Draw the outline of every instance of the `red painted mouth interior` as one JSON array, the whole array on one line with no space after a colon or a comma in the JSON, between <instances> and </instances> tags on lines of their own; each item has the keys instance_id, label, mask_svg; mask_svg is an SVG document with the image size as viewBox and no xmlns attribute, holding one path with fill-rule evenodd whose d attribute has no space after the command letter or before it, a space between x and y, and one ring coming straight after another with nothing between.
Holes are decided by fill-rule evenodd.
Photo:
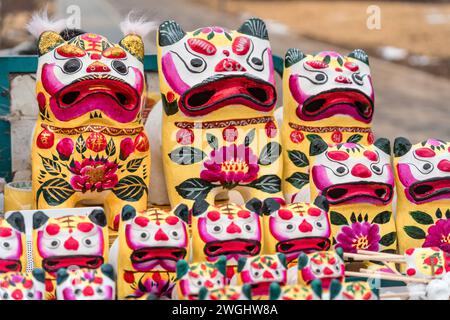
<instances>
[{"instance_id":1,"label":"red painted mouth interior","mask_svg":"<svg viewBox=\"0 0 450 320\"><path fill-rule=\"evenodd\" d=\"M186 250L184 248L172 247L155 247L151 248L144 248L137 250L133 251L131 258L132 263L142 263L154 260L172 260L177 261L184 258L186 254Z\"/></svg>"},{"instance_id":2,"label":"red painted mouth interior","mask_svg":"<svg viewBox=\"0 0 450 320\"><path fill-rule=\"evenodd\" d=\"M0 259L0 273L12 272L16 272L21 271L21 262L17 260L7 259Z\"/></svg>"},{"instance_id":3,"label":"red painted mouth interior","mask_svg":"<svg viewBox=\"0 0 450 320\"><path fill-rule=\"evenodd\" d=\"M69 256L65 257L55 257L47 258L43 260L43 267L46 271L51 272L57 271L62 268L66 268L72 266L77 266L91 269L98 268L102 265L104 261L103 257L95 256Z\"/></svg>"},{"instance_id":4,"label":"red painted mouth interior","mask_svg":"<svg viewBox=\"0 0 450 320\"><path fill-rule=\"evenodd\" d=\"M409 188L409 192L416 201L420 201L429 199L441 195L446 194L450 194L450 178L445 178L443 179L432 179L424 181L417 182L413 184Z\"/></svg>"},{"instance_id":5,"label":"red painted mouth interior","mask_svg":"<svg viewBox=\"0 0 450 320\"><path fill-rule=\"evenodd\" d=\"M94 99L100 95L108 96L111 104L115 104L128 111L134 110L139 104L139 97L137 92L129 85L118 80L108 79L89 79L87 80L82 80L67 86L56 94L56 100L60 108L65 109L75 107L84 100L90 99Z\"/></svg>"},{"instance_id":6,"label":"red painted mouth interior","mask_svg":"<svg viewBox=\"0 0 450 320\"><path fill-rule=\"evenodd\" d=\"M251 240L238 239L234 240L218 241L211 242L206 244L204 251L207 256L213 257L221 255L235 254L252 255L250 256L257 255L260 251L261 247L259 241Z\"/></svg>"},{"instance_id":7,"label":"red painted mouth interior","mask_svg":"<svg viewBox=\"0 0 450 320\"><path fill-rule=\"evenodd\" d=\"M263 282L252 284L251 283L251 287L252 295L257 296L267 295L269 294L270 286L273 283L270 281L266 281L268 282ZM280 285L284 285L285 284L279 283Z\"/></svg>"},{"instance_id":8,"label":"red painted mouth interior","mask_svg":"<svg viewBox=\"0 0 450 320\"><path fill-rule=\"evenodd\" d=\"M306 237L304 238L300 238L283 241L279 242L276 246L276 251L282 253L287 254L304 252L308 253L310 251L319 251L328 250L330 247L330 240L326 238L318 237Z\"/></svg>"},{"instance_id":9,"label":"red painted mouth interior","mask_svg":"<svg viewBox=\"0 0 450 320\"><path fill-rule=\"evenodd\" d=\"M334 185L324 190L324 194L329 202L329 203L334 204L341 203L349 200L356 199L360 199L369 198L374 199L380 201L384 203L388 202L392 196L392 188L389 184L371 183L349 183L347 184L340 184Z\"/></svg>"}]
</instances>

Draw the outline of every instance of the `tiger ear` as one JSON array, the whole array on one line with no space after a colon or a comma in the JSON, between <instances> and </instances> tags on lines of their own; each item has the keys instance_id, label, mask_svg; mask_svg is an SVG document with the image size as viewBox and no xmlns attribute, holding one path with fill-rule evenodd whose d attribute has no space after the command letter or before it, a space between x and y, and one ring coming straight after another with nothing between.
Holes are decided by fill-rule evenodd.
<instances>
[{"instance_id":1,"label":"tiger ear","mask_svg":"<svg viewBox=\"0 0 450 320\"><path fill-rule=\"evenodd\" d=\"M299 255L297 264L298 270L303 270L301 269L305 268L308 263L309 259L307 255L303 252Z\"/></svg>"},{"instance_id":2,"label":"tiger ear","mask_svg":"<svg viewBox=\"0 0 450 320\"><path fill-rule=\"evenodd\" d=\"M243 23L237 31L240 33L256 37L265 40L269 40L267 29L266 25L264 21L258 18L250 18Z\"/></svg>"},{"instance_id":3,"label":"tiger ear","mask_svg":"<svg viewBox=\"0 0 450 320\"><path fill-rule=\"evenodd\" d=\"M199 300L205 300L207 296L208 292L208 289L206 287L202 286L199 291L199 292L198 296Z\"/></svg>"},{"instance_id":4,"label":"tiger ear","mask_svg":"<svg viewBox=\"0 0 450 320\"><path fill-rule=\"evenodd\" d=\"M121 41L120 39L119 45L128 52L140 61L143 62L144 56L144 43L142 39L139 35L134 34L130 34L125 36Z\"/></svg>"},{"instance_id":5,"label":"tiger ear","mask_svg":"<svg viewBox=\"0 0 450 320\"><path fill-rule=\"evenodd\" d=\"M189 223L189 210L187 205L182 203L181 203L174 209L173 213L182 220L186 223Z\"/></svg>"},{"instance_id":6,"label":"tiger ear","mask_svg":"<svg viewBox=\"0 0 450 320\"><path fill-rule=\"evenodd\" d=\"M238 269L237 267L238 272L241 272L245 266L247 259L246 257L240 257L238 260Z\"/></svg>"},{"instance_id":7,"label":"tiger ear","mask_svg":"<svg viewBox=\"0 0 450 320\"><path fill-rule=\"evenodd\" d=\"M389 139L383 138L378 138L374 143L374 145L380 149L382 151L388 155L391 155L391 150L390 143Z\"/></svg>"},{"instance_id":8,"label":"tiger ear","mask_svg":"<svg viewBox=\"0 0 450 320\"><path fill-rule=\"evenodd\" d=\"M338 280L334 279L331 281L330 288L330 299L333 300L338 296L341 291L342 287L342 285Z\"/></svg>"},{"instance_id":9,"label":"tiger ear","mask_svg":"<svg viewBox=\"0 0 450 320\"><path fill-rule=\"evenodd\" d=\"M158 44L162 47L171 45L181 40L186 34L184 30L182 28L176 21L172 20L168 20L161 23L158 29Z\"/></svg>"},{"instance_id":10,"label":"tiger ear","mask_svg":"<svg viewBox=\"0 0 450 320\"><path fill-rule=\"evenodd\" d=\"M226 256L222 255L221 255L215 263L215 267L225 276L226 276L227 272L226 273L227 265L226 267L227 261Z\"/></svg>"},{"instance_id":11,"label":"tiger ear","mask_svg":"<svg viewBox=\"0 0 450 320\"><path fill-rule=\"evenodd\" d=\"M303 52L296 48L289 48L286 53L285 56L285 67L288 68L305 58L306 56Z\"/></svg>"},{"instance_id":12,"label":"tiger ear","mask_svg":"<svg viewBox=\"0 0 450 320\"><path fill-rule=\"evenodd\" d=\"M41 211L38 211L34 213L33 218L33 229L37 229L44 225L48 220L49 218L45 213Z\"/></svg>"},{"instance_id":13,"label":"tiger ear","mask_svg":"<svg viewBox=\"0 0 450 320\"><path fill-rule=\"evenodd\" d=\"M51 51L58 46L64 43L65 41L60 35L59 33L52 31L46 31L40 35L38 42L38 50L39 56L41 56Z\"/></svg>"},{"instance_id":14,"label":"tiger ear","mask_svg":"<svg viewBox=\"0 0 450 320\"><path fill-rule=\"evenodd\" d=\"M407 139L403 137L399 137L395 139L394 144L394 153L395 157L400 157L404 155L409 152L409 151L412 147L412 146L411 142Z\"/></svg>"},{"instance_id":15,"label":"tiger ear","mask_svg":"<svg viewBox=\"0 0 450 320\"><path fill-rule=\"evenodd\" d=\"M208 209L210 205L209 204L206 200L196 200L192 208L192 215L195 217L200 215L206 212Z\"/></svg>"},{"instance_id":16,"label":"tiger ear","mask_svg":"<svg viewBox=\"0 0 450 320\"><path fill-rule=\"evenodd\" d=\"M316 279L312 281L310 285L311 285L311 288L318 298L321 299L322 297L323 290L322 289L322 281L320 279Z\"/></svg>"},{"instance_id":17,"label":"tiger ear","mask_svg":"<svg viewBox=\"0 0 450 320\"><path fill-rule=\"evenodd\" d=\"M248 300L252 300L252 298L251 285L249 284L244 284L242 287L242 292L244 295Z\"/></svg>"},{"instance_id":18,"label":"tiger ear","mask_svg":"<svg viewBox=\"0 0 450 320\"><path fill-rule=\"evenodd\" d=\"M178 260L176 266L176 273L177 279L181 279L188 271L189 269L189 264L184 260Z\"/></svg>"},{"instance_id":19,"label":"tiger ear","mask_svg":"<svg viewBox=\"0 0 450 320\"><path fill-rule=\"evenodd\" d=\"M358 60L366 64L367 65L369 65L369 58L367 54L364 50L360 49L356 49L347 55L350 57Z\"/></svg>"},{"instance_id":20,"label":"tiger ear","mask_svg":"<svg viewBox=\"0 0 450 320\"><path fill-rule=\"evenodd\" d=\"M269 291L269 300L277 300L279 297L281 293L281 289L279 284L277 282L273 282L270 284Z\"/></svg>"}]
</instances>

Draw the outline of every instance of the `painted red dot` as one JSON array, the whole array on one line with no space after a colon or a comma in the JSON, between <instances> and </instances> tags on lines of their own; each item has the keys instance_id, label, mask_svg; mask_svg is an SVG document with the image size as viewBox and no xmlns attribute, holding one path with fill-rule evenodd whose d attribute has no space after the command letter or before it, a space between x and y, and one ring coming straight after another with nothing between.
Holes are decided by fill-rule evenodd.
<instances>
[{"instance_id":1,"label":"painted red dot","mask_svg":"<svg viewBox=\"0 0 450 320\"><path fill-rule=\"evenodd\" d=\"M267 137L272 138L274 138L277 134L277 128L274 122L272 121L270 121L266 123L265 128L266 133Z\"/></svg>"},{"instance_id":2,"label":"painted red dot","mask_svg":"<svg viewBox=\"0 0 450 320\"><path fill-rule=\"evenodd\" d=\"M207 213L207 215L208 219L212 221L216 221L220 219L220 213L217 211L211 211Z\"/></svg>"},{"instance_id":3,"label":"painted red dot","mask_svg":"<svg viewBox=\"0 0 450 320\"><path fill-rule=\"evenodd\" d=\"M149 219L145 217L139 216L141 217L136 217L134 221L136 224L142 227L146 227L148 225L149 221Z\"/></svg>"},{"instance_id":4,"label":"painted red dot","mask_svg":"<svg viewBox=\"0 0 450 320\"><path fill-rule=\"evenodd\" d=\"M175 94L171 91L169 91L166 96L166 100L170 103L174 101L175 97Z\"/></svg>"},{"instance_id":5,"label":"painted red dot","mask_svg":"<svg viewBox=\"0 0 450 320\"><path fill-rule=\"evenodd\" d=\"M342 133L339 131L334 131L332 134L331 138L334 143L341 143L343 138Z\"/></svg>"},{"instance_id":6,"label":"painted red dot","mask_svg":"<svg viewBox=\"0 0 450 320\"><path fill-rule=\"evenodd\" d=\"M222 133L224 141L233 142L238 138L238 130L233 126L228 126L228 127L224 129Z\"/></svg>"},{"instance_id":7,"label":"painted red dot","mask_svg":"<svg viewBox=\"0 0 450 320\"><path fill-rule=\"evenodd\" d=\"M4 227L0 227L0 237L10 237L12 234L12 229L10 228Z\"/></svg>"},{"instance_id":8,"label":"painted red dot","mask_svg":"<svg viewBox=\"0 0 450 320\"><path fill-rule=\"evenodd\" d=\"M363 152L363 154L368 160L372 161L376 161L378 160L378 156L377 153L374 152L369 150L367 150Z\"/></svg>"},{"instance_id":9,"label":"painted red dot","mask_svg":"<svg viewBox=\"0 0 450 320\"><path fill-rule=\"evenodd\" d=\"M304 136L302 132L297 130L291 131L290 138L293 143L300 143L304 140Z\"/></svg>"},{"instance_id":10,"label":"painted red dot","mask_svg":"<svg viewBox=\"0 0 450 320\"><path fill-rule=\"evenodd\" d=\"M103 279L100 277L95 277L93 281L94 283L101 284L103 283Z\"/></svg>"},{"instance_id":11,"label":"painted red dot","mask_svg":"<svg viewBox=\"0 0 450 320\"><path fill-rule=\"evenodd\" d=\"M51 235L52 236L53 236L59 233L60 229L59 225L51 223L51 224L48 225L45 230L46 230L47 234Z\"/></svg>"},{"instance_id":12,"label":"painted red dot","mask_svg":"<svg viewBox=\"0 0 450 320\"><path fill-rule=\"evenodd\" d=\"M413 276L416 274L416 270L412 268L408 268L410 269L407 269L406 273L408 274L406 275Z\"/></svg>"},{"instance_id":13,"label":"painted red dot","mask_svg":"<svg viewBox=\"0 0 450 320\"><path fill-rule=\"evenodd\" d=\"M133 283L134 281L134 274L131 272L125 272L124 275L124 281L127 283Z\"/></svg>"},{"instance_id":14,"label":"painted red dot","mask_svg":"<svg viewBox=\"0 0 450 320\"><path fill-rule=\"evenodd\" d=\"M337 161L344 161L348 159L349 158L349 154L343 151L329 151L331 152L327 152L327 156L331 159Z\"/></svg>"},{"instance_id":15,"label":"painted red dot","mask_svg":"<svg viewBox=\"0 0 450 320\"><path fill-rule=\"evenodd\" d=\"M79 230L86 233L91 231L94 227L93 223L87 222L80 222L82 223L78 223L77 228Z\"/></svg>"},{"instance_id":16,"label":"painted red dot","mask_svg":"<svg viewBox=\"0 0 450 320\"><path fill-rule=\"evenodd\" d=\"M373 144L375 140L374 136L375 135L371 132L370 131L367 137L367 141L369 145Z\"/></svg>"},{"instance_id":17,"label":"painted red dot","mask_svg":"<svg viewBox=\"0 0 450 320\"><path fill-rule=\"evenodd\" d=\"M177 131L176 136L176 142L182 145L188 145L193 143L194 141L194 134L192 130L190 129L181 129Z\"/></svg>"},{"instance_id":18,"label":"painted red dot","mask_svg":"<svg viewBox=\"0 0 450 320\"><path fill-rule=\"evenodd\" d=\"M281 219L286 220L290 220L293 216L292 212L289 210L281 209L278 211L278 215L279 215Z\"/></svg>"},{"instance_id":19,"label":"painted red dot","mask_svg":"<svg viewBox=\"0 0 450 320\"><path fill-rule=\"evenodd\" d=\"M409 256L413 254L415 250L414 248L410 248L406 250L405 249L405 254L409 255Z\"/></svg>"},{"instance_id":20,"label":"painted red dot","mask_svg":"<svg viewBox=\"0 0 450 320\"><path fill-rule=\"evenodd\" d=\"M428 148L420 148L416 150L415 149L415 154L420 157L426 157L424 158L434 157L436 155L434 151L432 149Z\"/></svg>"},{"instance_id":21,"label":"painted red dot","mask_svg":"<svg viewBox=\"0 0 450 320\"><path fill-rule=\"evenodd\" d=\"M179 221L178 217L172 216L170 216L165 219L166 223L170 225L174 225L178 223Z\"/></svg>"},{"instance_id":22,"label":"painted red dot","mask_svg":"<svg viewBox=\"0 0 450 320\"><path fill-rule=\"evenodd\" d=\"M33 284L33 281L29 279L28 279L24 281L23 286L24 288L28 289L32 288Z\"/></svg>"},{"instance_id":23,"label":"painted red dot","mask_svg":"<svg viewBox=\"0 0 450 320\"><path fill-rule=\"evenodd\" d=\"M309 208L308 211L307 211L310 216L314 216L316 217L321 215L322 211L320 209L316 208Z\"/></svg>"},{"instance_id":24,"label":"painted red dot","mask_svg":"<svg viewBox=\"0 0 450 320\"><path fill-rule=\"evenodd\" d=\"M237 214L240 218L247 219L251 216L250 212L246 210L240 210Z\"/></svg>"}]
</instances>

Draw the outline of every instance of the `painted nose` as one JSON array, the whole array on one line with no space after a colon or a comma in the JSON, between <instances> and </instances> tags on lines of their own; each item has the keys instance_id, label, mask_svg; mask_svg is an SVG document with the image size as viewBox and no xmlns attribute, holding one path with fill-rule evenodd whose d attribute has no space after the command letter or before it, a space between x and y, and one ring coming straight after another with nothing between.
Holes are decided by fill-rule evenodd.
<instances>
[{"instance_id":1,"label":"painted nose","mask_svg":"<svg viewBox=\"0 0 450 320\"><path fill-rule=\"evenodd\" d=\"M227 228L227 230L226 228L227 233L233 234L234 233L240 233L241 231L240 227L235 224L233 221Z\"/></svg>"},{"instance_id":2,"label":"painted nose","mask_svg":"<svg viewBox=\"0 0 450 320\"><path fill-rule=\"evenodd\" d=\"M73 238L74 237L69 237L64 243L64 245L65 249L70 250L74 250L74 251L78 249L79 245L78 241Z\"/></svg>"},{"instance_id":3,"label":"painted nose","mask_svg":"<svg viewBox=\"0 0 450 320\"><path fill-rule=\"evenodd\" d=\"M17 289L13 291L12 295L11 295L14 300L22 300L23 298L23 294L21 290L19 289Z\"/></svg>"},{"instance_id":4,"label":"painted nose","mask_svg":"<svg viewBox=\"0 0 450 320\"><path fill-rule=\"evenodd\" d=\"M325 275L329 275L333 274L333 272L329 267L325 267L327 268L324 268L323 272Z\"/></svg>"},{"instance_id":5,"label":"painted nose","mask_svg":"<svg viewBox=\"0 0 450 320\"><path fill-rule=\"evenodd\" d=\"M83 295L86 296L93 296L94 294L94 292L91 286L87 286L87 287L83 289Z\"/></svg>"},{"instance_id":6,"label":"painted nose","mask_svg":"<svg viewBox=\"0 0 450 320\"><path fill-rule=\"evenodd\" d=\"M247 69L238 62L230 58L225 58L218 63L215 68L215 72L245 72L246 70Z\"/></svg>"},{"instance_id":7,"label":"painted nose","mask_svg":"<svg viewBox=\"0 0 450 320\"><path fill-rule=\"evenodd\" d=\"M309 232L311 232L313 230L312 225L305 220L303 220L301 224L299 226L299 230L304 233Z\"/></svg>"},{"instance_id":8,"label":"painted nose","mask_svg":"<svg viewBox=\"0 0 450 320\"><path fill-rule=\"evenodd\" d=\"M206 288L211 288L215 285L209 280L207 280L204 284Z\"/></svg>"},{"instance_id":9,"label":"painted nose","mask_svg":"<svg viewBox=\"0 0 450 320\"><path fill-rule=\"evenodd\" d=\"M155 240L158 241L166 241L170 239L168 237L161 228L159 229L158 230L155 235Z\"/></svg>"},{"instance_id":10,"label":"painted nose","mask_svg":"<svg viewBox=\"0 0 450 320\"><path fill-rule=\"evenodd\" d=\"M352 168L351 173L352 175L356 177L364 178L368 178L372 175L370 170L365 165L361 164L357 164Z\"/></svg>"},{"instance_id":11,"label":"painted nose","mask_svg":"<svg viewBox=\"0 0 450 320\"><path fill-rule=\"evenodd\" d=\"M95 61L87 67L86 71L89 73L93 73L110 72L111 70L108 66L103 63L99 61Z\"/></svg>"},{"instance_id":12,"label":"painted nose","mask_svg":"<svg viewBox=\"0 0 450 320\"><path fill-rule=\"evenodd\" d=\"M450 172L450 161L444 159L442 160L438 163L438 166L437 166L439 170L446 172Z\"/></svg>"},{"instance_id":13,"label":"painted nose","mask_svg":"<svg viewBox=\"0 0 450 320\"><path fill-rule=\"evenodd\" d=\"M270 272L266 270L265 272L264 270L263 277L266 279L272 279L275 277Z\"/></svg>"}]
</instances>

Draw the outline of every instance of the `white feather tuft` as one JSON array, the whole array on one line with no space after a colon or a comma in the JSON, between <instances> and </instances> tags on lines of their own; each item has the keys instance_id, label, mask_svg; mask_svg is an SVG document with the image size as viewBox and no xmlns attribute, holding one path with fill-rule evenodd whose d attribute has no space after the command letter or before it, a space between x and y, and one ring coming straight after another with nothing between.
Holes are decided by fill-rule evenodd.
<instances>
[{"instance_id":1,"label":"white feather tuft","mask_svg":"<svg viewBox=\"0 0 450 320\"><path fill-rule=\"evenodd\" d=\"M59 33L66 28L66 20L64 19L55 20L49 18L46 10L42 10L44 11L34 13L30 21L27 25L27 29L34 37L38 38L43 33L47 31L53 31Z\"/></svg>"},{"instance_id":2,"label":"white feather tuft","mask_svg":"<svg viewBox=\"0 0 450 320\"><path fill-rule=\"evenodd\" d=\"M157 29L157 23L153 21L147 21L145 17L143 16L136 18L132 18L132 12L131 11L126 18L120 24L120 28L122 32L125 36L127 35L134 34L139 36L143 38L152 31Z\"/></svg>"}]
</instances>

